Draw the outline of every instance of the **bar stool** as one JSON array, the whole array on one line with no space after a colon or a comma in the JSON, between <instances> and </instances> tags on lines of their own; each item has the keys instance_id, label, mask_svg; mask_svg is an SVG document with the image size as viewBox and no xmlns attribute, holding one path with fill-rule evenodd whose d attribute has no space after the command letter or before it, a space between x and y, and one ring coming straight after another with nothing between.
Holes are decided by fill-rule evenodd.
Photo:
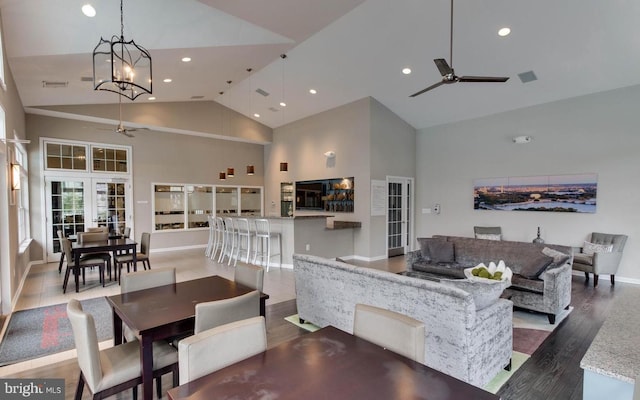
<instances>
[{"instance_id":1,"label":"bar stool","mask_svg":"<svg viewBox=\"0 0 640 400\"><path fill-rule=\"evenodd\" d=\"M214 225L214 239L213 248L210 257L213 260L215 260L217 255L220 250L221 253L224 246L225 240L225 232L224 221L221 217L212 217Z\"/></svg>"},{"instance_id":2,"label":"bar stool","mask_svg":"<svg viewBox=\"0 0 640 400\"><path fill-rule=\"evenodd\" d=\"M215 234L215 221L213 216L211 215L207 215L207 221L209 229L209 235L207 244L205 252L205 256L207 257L211 257L211 252L213 251L216 232Z\"/></svg>"},{"instance_id":3,"label":"bar stool","mask_svg":"<svg viewBox=\"0 0 640 400\"><path fill-rule=\"evenodd\" d=\"M235 249L236 243L236 231L233 218L229 217L224 217L224 241L223 248L220 255L218 262L223 264L225 256L226 256L228 260L227 264L230 265L231 263L233 253Z\"/></svg>"},{"instance_id":4,"label":"bar stool","mask_svg":"<svg viewBox=\"0 0 640 400\"><path fill-rule=\"evenodd\" d=\"M253 260L253 264L262 265L262 261L265 260L265 265L267 272L269 269L271 256L279 255L279 262L278 266L281 267L281 263L282 259L281 250L282 245L281 240L280 233L270 231L270 227L269 220L265 219L255 219L255 226L256 246ZM278 244L278 253L272 253L272 241L277 238ZM266 251L264 250L266 245Z\"/></svg>"},{"instance_id":5,"label":"bar stool","mask_svg":"<svg viewBox=\"0 0 640 400\"><path fill-rule=\"evenodd\" d=\"M251 250L251 245L252 233L250 227L249 220L246 218L235 218L236 225L237 245L235 248L234 259L234 267L237 263L237 259L243 254L246 254L244 262L248 264Z\"/></svg>"}]
</instances>

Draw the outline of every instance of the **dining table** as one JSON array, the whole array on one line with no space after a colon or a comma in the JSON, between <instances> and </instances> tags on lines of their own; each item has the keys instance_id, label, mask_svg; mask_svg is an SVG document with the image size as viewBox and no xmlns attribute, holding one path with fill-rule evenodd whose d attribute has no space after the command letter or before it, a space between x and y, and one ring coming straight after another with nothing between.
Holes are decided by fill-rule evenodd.
<instances>
[{"instance_id":1,"label":"dining table","mask_svg":"<svg viewBox=\"0 0 640 400\"><path fill-rule=\"evenodd\" d=\"M353 335L330 326L280 344L256 355L169 390L168 399L175 400L257 399L300 400L340 399L359 400L403 400L408 399L453 400L467 399L482 400L500 400L498 396Z\"/></svg>"},{"instance_id":2,"label":"dining table","mask_svg":"<svg viewBox=\"0 0 640 400\"><path fill-rule=\"evenodd\" d=\"M123 323L140 335L140 351L142 375L143 399L148 400L153 399L153 359L152 342L159 340L192 334L195 326L195 305L204 302L227 299L242 295L250 292L254 289L216 275L202 278L105 297L112 308L114 336L114 345L122 344L123 340ZM260 299L260 315L265 316L265 302L270 296L261 292Z\"/></svg>"},{"instance_id":3,"label":"dining table","mask_svg":"<svg viewBox=\"0 0 640 400\"><path fill-rule=\"evenodd\" d=\"M72 251L75 266L74 270L75 288L76 292L79 292L79 267L82 254L111 252L114 261L118 252L131 252L133 259L134 271L137 260L136 254L137 242L128 238L114 237L106 240L86 242L81 243L77 241L72 242Z\"/></svg>"}]
</instances>

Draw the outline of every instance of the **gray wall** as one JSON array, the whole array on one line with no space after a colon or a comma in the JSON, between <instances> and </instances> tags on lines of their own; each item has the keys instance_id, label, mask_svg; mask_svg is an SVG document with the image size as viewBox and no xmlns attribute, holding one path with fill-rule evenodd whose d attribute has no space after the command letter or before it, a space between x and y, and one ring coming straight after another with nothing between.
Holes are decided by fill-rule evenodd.
<instances>
[{"instance_id":1,"label":"gray wall","mask_svg":"<svg viewBox=\"0 0 640 400\"><path fill-rule=\"evenodd\" d=\"M46 137L86 141L109 144L131 145L133 149L133 177L134 227L137 237L143 232L152 232L152 183L180 183L263 186L263 145L152 131L135 131L135 138L129 138L114 132L97 130L97 127L114 128L110 125L102 125L67 119L28 114L27 119L28 136L32 141L29 157L31 165L30 172L30 188L32 195L32 234L37 244L32 251L32 258L39 260L44 258L42 230L44 206L40 193L44 191L41 173L42 165L42 151L39 147L39 137ZM151 250L206 244L208 232L204 231L192 232L159 232L152 235ZM224 181L218 180L218 173L228 167L233 167L237 171L235 178ZM246 165L253 165L257 168L255 176L246 176Z\"/></svg>"},{"instance_id":2,"label":"gray wall","mask_svg":"<svg viewBox=\"0 0 640 400\"><path fill-rule=\"evenodd\" d=\"M417 138L417 237L439 234L473 236L473 225L498 225L502 227L504 239L529 242L536 236L536 227L541 226L543 240L548 242L579 247L591 232L623 233L629 235L618 277L640 279L640 270L637 265L640 252L637 244L640 239L640 186L636 183L640 172L640 145L638 105L640 101L640 85L627 88L531 107L487 117L421 130ZM579 173L598 173L598 201L596 214L551 213L547 212L514 212L473 210L473 178L575 174ZM531 134L533 141L528 144L513 144L512 137ZM421 213L420 208L432 208L438 202L443 209L440 215Z\"/></svg>"},{"instance_id":3,"label":"gray wall","mask_svg":"<svg viewBox=\"0 0 640 400\"><path fill-rule=\"evenodd\" d=\"M273 143L265 147L265 168L266 204L269 211L279 213L280 182L345 177L354 176L355 213L334 213L336 220L360 221L363 227L354 231L354 255L367 259L386 257L385 217L370 217L370 179L386 179L386 175L413 177L415 169L415 130L373 98L364 98L356 101L283 126L274 130ZM289 172L279 173L279 162L289 162ZM336 152L335 160L327 160L324 153L330 149Z\"/></svg>"}]
</instances>

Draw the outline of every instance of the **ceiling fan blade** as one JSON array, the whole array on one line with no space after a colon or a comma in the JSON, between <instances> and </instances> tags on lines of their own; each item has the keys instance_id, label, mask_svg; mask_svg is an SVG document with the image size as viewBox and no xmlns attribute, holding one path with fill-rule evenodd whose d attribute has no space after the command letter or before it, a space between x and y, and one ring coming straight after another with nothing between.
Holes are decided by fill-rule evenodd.
<instances>
[{"instance_id":1,"label":"ceiling fan blade","mask_svg":"<svg viewBox=\"0 0 640 400\"><path fill-rule=\"evenodd\" d=\"M133 134L129 133L129 130L123 130L118 133L120 133L130 138L133 138L134 136Z\"/></svg>"},{"instance_id":2,"label":"ceiling fan blade","mask_svg":"<svg viewBox=\"0 0 640 400\"><path fill-rule=\"evenodd\" d=\"M444 76L455 73L451 67L450 67L445 59L434 59L434 63L435 63L441 75Z\"/></svg>"},{"instance_id":3,"label":"ceiling fan blade","mask_svg":"<svg viewBox=\"0 0 640 400\"><path fill-rule=\"evenodd\" d=\"M444 83L445 82L441 81L428 87L409 96L410 97L415 97L424 93L428 91L436 88Z\"/></svg>"},{"instance_id":4,"label":"ceiling fan blade","mask_svg":"<svg viewBox=\"0 0 640 400\"><path fill-rule=\"evenodd\" d=\"M497 77L475 76L462 76L458 78L459 83L460 82L505 82L510 78L508 77Z\"/></svg>"}]
</instances>

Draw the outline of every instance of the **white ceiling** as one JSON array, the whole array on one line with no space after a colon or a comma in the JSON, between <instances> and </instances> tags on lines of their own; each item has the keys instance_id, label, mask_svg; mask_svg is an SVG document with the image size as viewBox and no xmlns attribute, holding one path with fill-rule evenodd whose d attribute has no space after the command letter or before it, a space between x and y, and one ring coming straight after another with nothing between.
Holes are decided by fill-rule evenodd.
<instances>
[{"instance_id":1,"label":"white ceiling","mask_svg":"<svg viewBox=\"0 0 640 400\"><path fill-rule=\"evenodd\" d=\"M510 76L508 83L460 83L440 87L415 98L407 96L440 80L433 58L449 58L449 0L124 0L125 37L149 49L153 60L154 94L158 101L189 101L193 95L216 101L252 118L256 111L262 116L257 120L273 128L371 95L417 129L640 83L640 0L455 0L453 64L458 75L483 75ZM0 0L6 52L24 107L118 102L115 94L92 91L92 82L81 82L81 77L92 77L92 52L101 36L107 38L120 32L119 2L115 0ZM99 13L93 18L84 17L79 8L88 1ZM42 88L42 81L69 81L67 89ZM523 84L516 74L533 70L539 80ZM505 38L497 37L498 28L509 25L513 32ZM400 70L408 65L414 72L406 77ZM259 88L271 93L267 98L254 91ZM189 64L179 61L184 55L193 58ZM312 86L319 91L315 96L307 93ZM174 80L169 85L161 82L166 76ZM283 109L278 103L284 98L288 106ZM278 56L284 52L289 56L284 61ZM149 101L143 95L136 102Z\"/></svg>"}]
</instances>

